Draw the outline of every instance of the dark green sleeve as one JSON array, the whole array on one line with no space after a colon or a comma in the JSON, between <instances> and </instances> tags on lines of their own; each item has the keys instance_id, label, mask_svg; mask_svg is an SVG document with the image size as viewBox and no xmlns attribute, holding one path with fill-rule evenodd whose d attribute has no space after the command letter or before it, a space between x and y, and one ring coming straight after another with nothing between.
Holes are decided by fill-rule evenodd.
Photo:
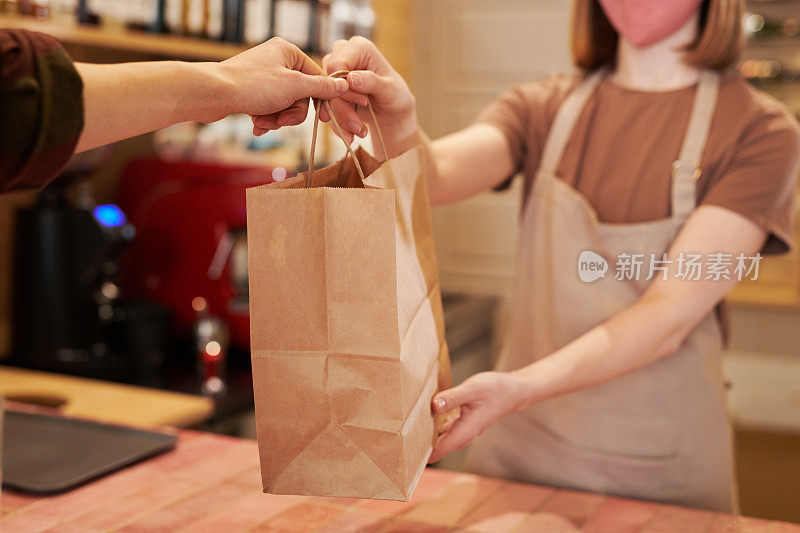
<instances>
[{"instance_id":1,"label":"dark green sleeve","mask_svg":"<svg viewBox=\"0 0 800 533\"><path fill-rule=\"evenodd\" d=\"M82 81L70 58L57 40L47 35L18 29L0 29L0 192L38 188L47 184L64 168L74 151L83 126Z\"/></svg>"}]
</instances>

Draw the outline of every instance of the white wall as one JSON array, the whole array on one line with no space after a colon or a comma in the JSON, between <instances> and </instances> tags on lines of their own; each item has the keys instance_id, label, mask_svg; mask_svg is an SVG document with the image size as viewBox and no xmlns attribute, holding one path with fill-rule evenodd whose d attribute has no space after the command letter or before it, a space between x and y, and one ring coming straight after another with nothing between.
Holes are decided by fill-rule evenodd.
<instances>
[{"instance_id":1,"label":"white wall","mask_svg":"<svg viewBox=\"0 0 800 533\"><path fill-rule=\"evenodd\" d=\"M422 125L433 138L444 135L469 125L488 102L514 84L539 79L556 70L570 71L571 67L568 50L569 0L422 0L417 4L419 45L416 54L416 87ZM519 182L509 192L485 193L459 204L436 208L434 218L443 290L475 294L509 294L512 281L517 233L517 219L521 187Z\"/></svg>"}]
</instances>

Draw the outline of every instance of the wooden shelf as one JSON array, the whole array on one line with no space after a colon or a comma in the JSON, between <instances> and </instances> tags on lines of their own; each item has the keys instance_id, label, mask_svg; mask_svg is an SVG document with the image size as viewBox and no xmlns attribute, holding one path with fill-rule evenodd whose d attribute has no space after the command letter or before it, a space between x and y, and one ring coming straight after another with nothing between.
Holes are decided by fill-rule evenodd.
<instances>
[{"instance_id":1,"label":"wooden shelf","mask_svg":"<svg viewBox=\"0 0 800 533\"><path fill-rule=\"evenodd\" d=\"M247 49L247 46L188 37L144 33L122 29L90 26L67 22L56 22L15 15L2 14L0 18L0 27L13 28L21 28L48 34L66 44L82 45L124 52L131 52L154 55L166 58L215 61L224 60Z\"/></svg>"}]
</instances>

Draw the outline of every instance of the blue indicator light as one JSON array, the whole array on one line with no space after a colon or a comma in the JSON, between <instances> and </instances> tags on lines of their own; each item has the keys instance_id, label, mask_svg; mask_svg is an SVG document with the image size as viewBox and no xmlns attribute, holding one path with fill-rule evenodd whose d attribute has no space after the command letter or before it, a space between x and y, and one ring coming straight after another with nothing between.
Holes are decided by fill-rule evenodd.
<instances>
[{"instance_id":1,"label":"blue indicator light","mask_svg":"<svg viewBox=\"0 0 800 533\"><path fill-rule=\"evenodd\" d=\"M124 225L127 220L125 215L118 206L111 204L97 205L92 212L96 220L104 227L120 227Z\"/></svg>"}]
</instances>

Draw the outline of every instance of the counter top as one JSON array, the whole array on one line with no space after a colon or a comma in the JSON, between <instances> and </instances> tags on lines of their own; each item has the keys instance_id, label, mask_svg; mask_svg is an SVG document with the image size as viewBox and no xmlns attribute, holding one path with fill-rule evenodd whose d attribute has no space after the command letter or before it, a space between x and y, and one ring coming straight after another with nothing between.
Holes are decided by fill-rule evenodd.
<instances>
[{"instance_id":1,"label":"counter top","mask_svg":"<svg viewBox=\"0 0 800 533\"><path fill-rule=\"evenodd\" d=\"M183 430L176 450L106 477L62 495L42 498L5 491L0 498L0 532L62 531L86 533L104 531L146 532L183 530L199 533L250 531L315 532L365 531L374 532L438 532L454 531L494 533L544 531L551 533L578 531L595 532L720 532L799 533L800 526L664 505L520 484L451 471L427 469L410 503L383 501L262 495L256 444L252 441Z\"/></svg>"},{"instance_id":2,"label":"counter top","mask_svg":"<svg viewBox=\"0 0 800 533\"><path fill-rule=\"evenodd\" d=\"M84 378L4 366L0 366L0 394L10 401L22 401L28 397L33 402L54 402L56 409L60 414L102 422L143 427L169 426L186 427L194 426L206 420L214 413L214 403L210 398L194 395Z\"/></svg>"}]
</instances>

